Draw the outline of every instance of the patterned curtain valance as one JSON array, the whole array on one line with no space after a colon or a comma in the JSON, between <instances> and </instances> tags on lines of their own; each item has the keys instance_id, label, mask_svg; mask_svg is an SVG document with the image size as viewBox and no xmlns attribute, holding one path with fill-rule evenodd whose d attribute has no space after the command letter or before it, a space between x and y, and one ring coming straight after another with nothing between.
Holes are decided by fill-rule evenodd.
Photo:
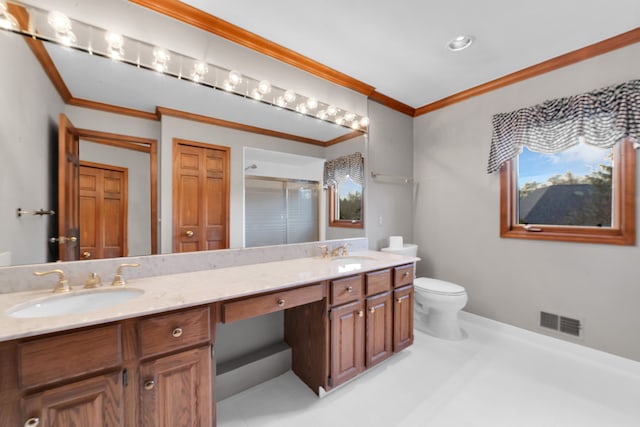
<instances>
[{"instance_id":1,"label":"patterned curtain valance","mask_svg":"<svg viewBox=\"0 0 640 427\"><path fill-rule=\"evenodd\" d=\"M640 80L633 80L628 82L574 96L547 101L541 104L507 113L493 115L493 132L488 167L488 174L498 171L503 163L519 155L524 145L533 151L548 153L556 153L576 145L581 141L597 147L608 148L624 138L630 138L640 143Z\"/></svg>"},{"instance_id":2,"label":"patterned curtain valance","mask_svg":"<svg viewBox=\"0 0 640 427\"><path fill-rule=\"evenodd\" d=\"M346 180L347 176L350 177L353 182L360 185L364 188L365 184L364 173L364 160L362 154L358 152L356 153L325 162L324 169L324 186L343 184Z\"/></svg>"}]
</instances>

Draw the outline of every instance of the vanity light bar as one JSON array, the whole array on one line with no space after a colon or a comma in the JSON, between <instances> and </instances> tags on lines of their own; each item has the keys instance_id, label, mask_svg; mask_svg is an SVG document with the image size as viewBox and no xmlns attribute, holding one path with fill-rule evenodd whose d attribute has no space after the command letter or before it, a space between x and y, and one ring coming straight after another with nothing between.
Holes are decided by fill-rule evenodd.
<instances>
[{"instance_id":1,"label":"vanity light bar","mask_svg":"<svg viewBox=\"0 0 640 427\"><path fill-rule=\"evenodd\" d=\"M356 130L366 131L369 125L369 119L317 100L273 85L265 80L254 79L235 70L231 70L192 58L183 54L115 33L70 18L58 11L50 11L11 2L28 10L29 24L27 29L12 27L3 29L62 45L93 55L100 56L141 68L154 71L180 79L184 79L217 90L221 90L278 108L292 111L327 122Z\"/></svg>"}]
</instances>

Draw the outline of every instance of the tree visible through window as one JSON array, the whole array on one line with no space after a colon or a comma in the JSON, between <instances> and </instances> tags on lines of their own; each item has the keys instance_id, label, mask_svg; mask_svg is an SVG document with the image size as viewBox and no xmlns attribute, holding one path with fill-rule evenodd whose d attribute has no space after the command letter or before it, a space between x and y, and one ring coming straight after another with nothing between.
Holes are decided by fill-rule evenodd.
<instances>
[{"instance_id":1,"label":"tree visible through window","mask_svg":"<svg viewBox=\"0 0 640 427\"><path fill-rule=\"evenodd\" d=\"M582 144L554 154L537 153L524 148L518 157L504 163L501 168L501 188L500 233L502 237L530 239L635 245L635 154L631 140L625 140L608 149L598 148Z\"/></svg>"},{"instance_id":2,"label":"tree visible through window","mask_svg":"<svg viewBox=\"0 0 640 427\"><path fill-rule=\"evenodd\" d=\"M532 152L525 147L518 161L518 224L545 224L554 225L611 227L613 219L613 149L604 149L590 146L586 144L580 144L560 153L550 154Z\"/></svg>"},{"instance_id":3,"label":"tree visible through window","mask_svg":"<svg viewBox=\"0 0 640 427\"><path fill-rule=\"evenodd\" d=\"M360 221L361 217L362 203L362 187L354 182L348 175L345 182L339 185L336 193L337 215L337 220L345 221Z\"/></svg>"}]
</instances>

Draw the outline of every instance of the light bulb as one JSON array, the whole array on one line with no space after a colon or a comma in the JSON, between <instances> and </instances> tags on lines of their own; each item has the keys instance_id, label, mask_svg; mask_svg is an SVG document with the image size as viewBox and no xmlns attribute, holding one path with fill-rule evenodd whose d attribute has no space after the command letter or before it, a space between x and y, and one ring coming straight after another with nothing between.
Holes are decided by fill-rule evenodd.
<instances>
[{"instance_id":1,"label":"light bulb","mask_svg":"<svg viewBox=\"0 0 640 427\"><path fill-rule=\"evenodd\" d=\"M251 92L251 97L257 100L261 100L263 96L263 95L258 88L254 88Z\"/></svg>"},{"instance_id":2,"label":"light bulb","mask_svg":"<svg viewBox=\"0 0 640 427\"><path fill-rule=\"evenodd\" d=\"M71 20L64 14L58 11L53 11L48 14L48 22L51 26L55 32L56 38L61 44L68 46L76 42L76 38L75 34L71 31L72 27Z\"/></svg>"},{"instance_id":3,"label":"light bulb","mask_svg":"<svg viewBox=\"0 0 640 427\"><path fill-rule=\"evenodd\" d=\"M290 90L286 90L284 94L284 99L286 102L287 103L291 103L295 101L296 99L296 93Z\"/></svg>"},{"instance_id":4,"label":"light bulb","mask_svg":"<svg viewBox=\"0 0 640 427\"><path fill-rule=\"evenodd\" d=\"M305 103L302 103L298 105L296 109L297 109L297 111L303 114L306 114L307 112L307 107Z\"/></svg>"},{"instance_id":5,"label":"light bulb","mask_svg":"<svg viewBox=\"0 0 640 427\"><path fill-rule=\"evenodd\" d=\"M115 33L108 32L105 36L105 40L107 41L109 54L110 57L115 60L119 60L123 58L124 54L124 48L123 50L124 43L124 39L122 35Z\"/></svg>"},{"instance_id":6,"label":"light bulb","mask_svg":"<svg viewBox=\"0 0 640 427\"><path fill-rule=\"evenodd\" d=\"M226 78L223 82L222 86L224 90L229 91L234 91L232 90L236 87L227 79Z\"/></svg>"},{"instance_id":7,"label":"light bulb","mask_svg":"<svg viewBox=\"0 0 640 427\"><path fill-rule=\"evenodd\" d=\"M7 30L16 29L18 29L18 23L16 19L10 14L8 12L6 13L0 13L0 28Z\"/></svg>"},{"instance_id":8,"label":"light bulb","mask_svg":"<svg viewBox=\"0 0 640 427\"><path fill-rule=\"evenodd\" d=\"M345 112L344 120L347 121L351 122L352 121L355 119L355 114L350 112L346 113Z\"/></svg>"},{"instance_id":9,"label":"light bulb","mask_svg":"<svg viewBox=\"0 0 640 427\"><path fill-rule=\"evenodd\" d=\"M156 47L153 51L154 60L152 65L155 70L159 72L163 72L167 71L168 67L168 63L170 59L170 55L168 51L162 48Z\"/></svg>"},{"instance_id":10,"label":"light bulb","mask_svg":"<svg viewBox=\"0 0 640 427\"><path fill-rule=\"evenodd\" d=\"M357 121L353 121L351 125L351 128L355 130L359 129L359 122Z\"/></svg>"},{"instance_id":11,"label":"light bulb","mask_svg":"<svg viewBox=\"0 0 640 427\"><path fill-rule=\"evenodd\" d=\"M271 92L271 83L265 80L261 80L263 81L260 81L257 88L260 93L264 95L265 94L267 94Z\"/></svg>"},{"instance_id":12,"label":"light bulb","mask_svg":"<svg viewBox=\"0 0 640 427\"><path fill-rule=\"evenodd\" d=\"M327 118L327 114L326 110L322 110L318 112L317 117L321 119L322 120L326 120Z\"/></svg>"},{"instance_id":13,"label":"light bulb","mask_svg":"<svg viewBox=\"0 0 640 427\"><path fill-rule=\"evenodd\" d=\"M275 102L279 107L285 107L287 103L284 97L282 96L278 96Z\"/></svg>"},{"instance_id":14,"label":"light bulb","mask_svg":"<svg viewBox=\"0 0 640 427\"><path fill-rule=\"evenodd\" d=\"M229 72L229 83L235 86L241 83L242 81L242 74L237 71L233 70Z\"/></svg>"},{"instance_id":15,"label":"light bulb","mask_svg":"<svg viewBox=\"0 0 640 427\"><path fill-rule=\"evenodd\" d=\"M195 62L193 70L191 74L192 80L196 82L200 82L208 72L208 68L206 63L202 62Z\"/></svg>"},{"instance_id":16,"label":"light bulb","mask_svg":"<svg viewBox=\"0 0 640 427\"><path fill-rule=\"evenodd\" d=\"M363 127L368 127L370 123L370 119L367 117L362 117L360 120L360 125Z\"/></svg>"},{"instance_id":17,"label":"light bulb","mask_svg":"<svg viewBox=\"0 0 640 427\"><path fill-rule=\"evenodd\" d=\"M336 115L338 111L338 109L336 106L330 105L327 109L327 114L332 117Z\"/></svg>"},{"instance_id":18,"label":"light bulb","mask_svg":"<svg viewBox=\"0 0 640 427\"><path fill-rule=\"evenodd\" d=\"M344 122L344 118L342 117L338 117L337 119L336 117L335 123L339 125L342 125Z\"/></svg>"},{"instance_id":19,"label":"light bulb","mask_svg":"<svg viewBox=\"0 0 640 427\"><path fill-rule=\"evenodd\" d=\"M318 104L317 100L313 98L308 98L306 102L306 105L308 109L313 110L317 108Z\"/></svg>"}]
</instances>

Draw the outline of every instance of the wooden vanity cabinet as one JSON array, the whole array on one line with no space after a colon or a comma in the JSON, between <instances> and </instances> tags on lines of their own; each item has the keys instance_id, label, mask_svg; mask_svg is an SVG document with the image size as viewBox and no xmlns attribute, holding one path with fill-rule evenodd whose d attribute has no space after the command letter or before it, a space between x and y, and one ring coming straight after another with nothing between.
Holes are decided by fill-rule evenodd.
<instances>
[{"instance_id":1,"label":"wooden vanity cabinet","mask_svg":"<svg viewBox=\"0 0 640 427\"><path fill-rule=\"evenodd\" d=\"M138 350L140 359L138 382L139 394L138 427L210 426L215 418L214 402L212 398L212 356L211 352L212 334L210 307L205 306L182 311L141 319L137 323Z\"/></svg>"}]
</instances>

